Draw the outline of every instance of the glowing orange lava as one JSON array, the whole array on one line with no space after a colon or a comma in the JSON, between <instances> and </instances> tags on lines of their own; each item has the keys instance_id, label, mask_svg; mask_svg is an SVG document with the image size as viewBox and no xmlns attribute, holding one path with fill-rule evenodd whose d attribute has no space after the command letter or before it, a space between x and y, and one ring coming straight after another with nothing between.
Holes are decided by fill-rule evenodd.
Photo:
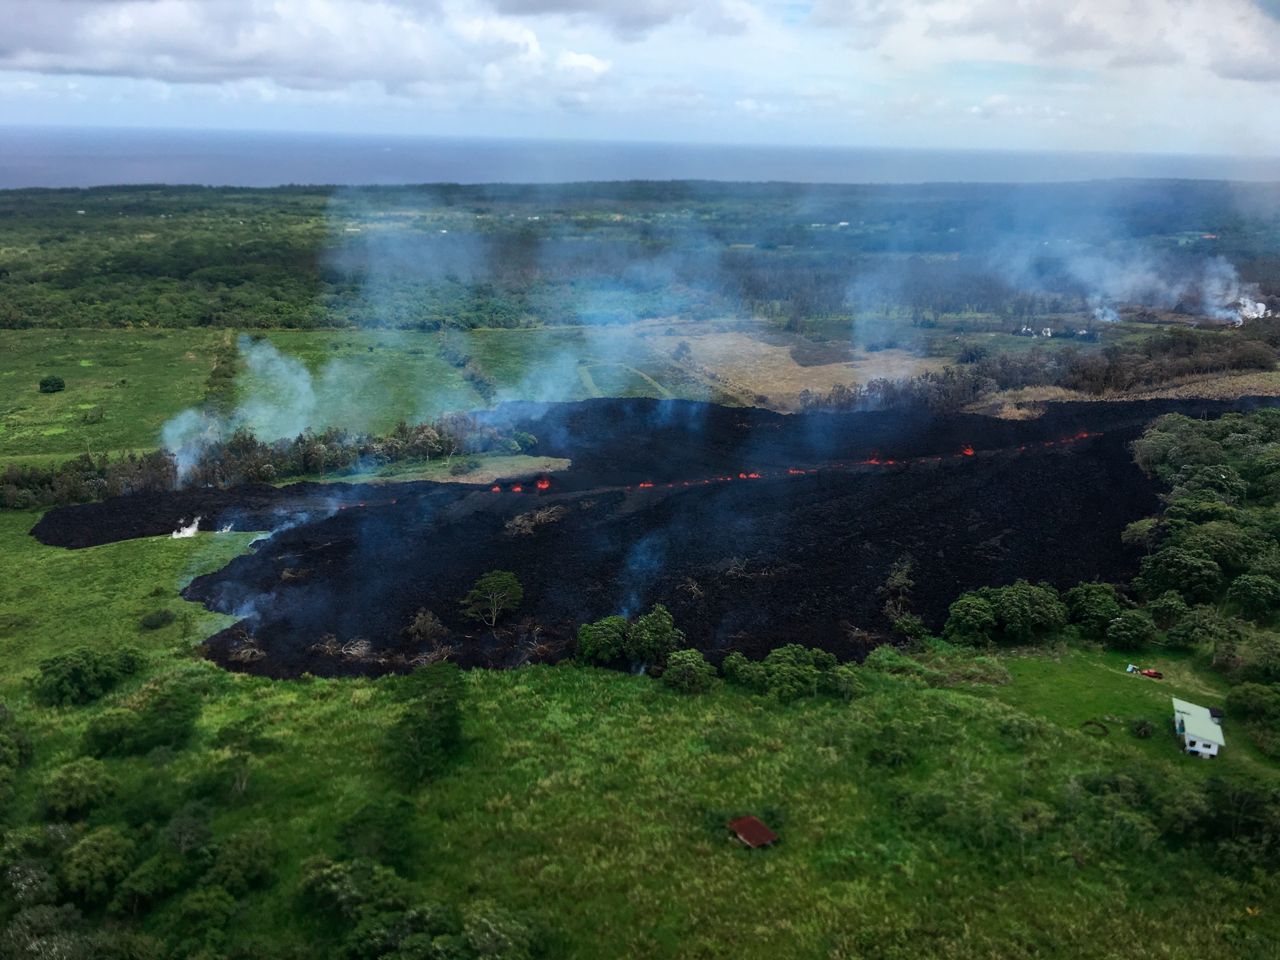
<instances>
[{"instance_id":1,"label":"glowing orange lava","mask_svg":"<svg viewBox=\"0 0 1280 960\"><path fill-rule=\"evenodd\" d=\"M537 480L535 484L536 489L543 491L548 490L551 485L549 479L543 478Z\"/></svg>"}]
</instances>

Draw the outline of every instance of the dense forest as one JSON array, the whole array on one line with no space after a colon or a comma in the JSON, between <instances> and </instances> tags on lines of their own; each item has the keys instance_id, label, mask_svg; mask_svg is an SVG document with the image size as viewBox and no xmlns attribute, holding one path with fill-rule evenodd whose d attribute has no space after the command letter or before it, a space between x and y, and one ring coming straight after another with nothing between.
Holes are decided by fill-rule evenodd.
<instances>
[{"instance_id":1,"label":"dense forest","mask_svg":"<svg viewBox=\"0 0 1280 960\"><path fill-rule=\"evenodd\" d=\"M973 313L1008 320L1093 311L1106 301L1194 311L1217 306L1198 301L1235 280L1257 285L1262 298L1280 298L1280 262L1270 253L1280 241L1280 192L1272 185L1155 181L1041 185L802 186L782 184L620 183L555 186L443 186L365 189L292 187L264 190L148 186L0 192L0 327L304 327L363 326L420 328L596 323L665 316L706 317L750 313L800 326L808 321L894 313L926 325Z\"/></svg>"}]
</instances>

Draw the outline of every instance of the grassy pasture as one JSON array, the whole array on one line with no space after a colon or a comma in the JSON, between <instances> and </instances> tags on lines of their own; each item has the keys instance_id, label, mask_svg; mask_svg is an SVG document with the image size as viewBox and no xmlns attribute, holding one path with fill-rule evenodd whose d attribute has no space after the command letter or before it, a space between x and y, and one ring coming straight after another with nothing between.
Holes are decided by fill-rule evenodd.
<instances>
[{"instance_id":1,"label":"grassy pasture","mask_svg":"<svg viewBox=\"0 0 1280 960\"><path fill-rule=\"evenodd\" d=\"M95 453L154 448L163 422L175 413L200 401L213 361L214 348L228 336L227 332L188 329L171 331L135 330L0 331L0 461L51 455L72 455L90 450ZM42 395L37 388L41 377L57 374L67 382L65 391Z\"/></svg>"}]
</instances>

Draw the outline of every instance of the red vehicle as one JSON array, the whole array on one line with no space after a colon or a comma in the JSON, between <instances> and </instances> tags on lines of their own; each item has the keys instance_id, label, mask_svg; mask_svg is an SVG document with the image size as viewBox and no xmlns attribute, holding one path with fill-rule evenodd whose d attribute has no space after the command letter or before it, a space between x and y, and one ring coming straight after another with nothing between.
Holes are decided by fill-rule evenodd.
<instances>
[{"instance_id":1,"label":"red vehicle","mask_svg":"<svg viewBox=\"0 0 1280 960\"><path fill-rule=\"evenodd\" d=\"M1152 669L1145 669L1140 671L1141 675L1158 680L1163 679L1163 675L1160 671Z\"/></svg>"}]
</instances>

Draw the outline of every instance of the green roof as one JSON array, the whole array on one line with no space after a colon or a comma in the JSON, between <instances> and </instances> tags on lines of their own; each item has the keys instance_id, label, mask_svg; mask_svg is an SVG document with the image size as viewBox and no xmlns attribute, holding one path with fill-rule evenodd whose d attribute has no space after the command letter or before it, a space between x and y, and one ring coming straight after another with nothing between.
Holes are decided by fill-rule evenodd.
<instances>
[{"instance_id":1,"label":"green roof","mask_svg":"<svg viewBox=\"0 0 1280 960\"><path fill-rule=\"evenodd\" d=\"M1225 747L1225 740L1221 726L1213 720L1207 708L1176 698L1171 698L1176 720L1181 722L1182 730L1189 738L1208 741Z\"/></svg>"}]
</instances>

